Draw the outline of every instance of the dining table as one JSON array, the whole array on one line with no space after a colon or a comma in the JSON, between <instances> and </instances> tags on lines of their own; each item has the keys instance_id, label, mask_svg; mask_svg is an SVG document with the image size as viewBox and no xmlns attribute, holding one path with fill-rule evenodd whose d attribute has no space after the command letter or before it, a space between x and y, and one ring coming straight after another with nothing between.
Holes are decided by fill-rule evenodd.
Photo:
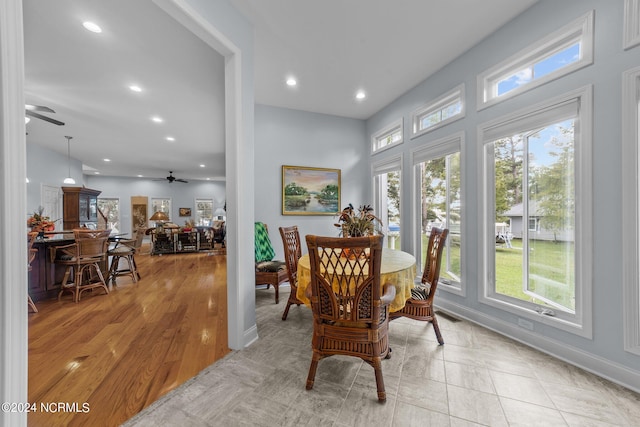
<instances>
[{"instance_id":1,"label":"dining table","mask_svg":"<svg viewBox=\"0 0 640 427\"><path fill-rule=\"evenodd\" d=\"M393 284L396 290L396 295L389 308L391 312L399 311L404 307L406 302L411 296L411 290L414 286L414 282L416 277L416 261L414 256L406 252L401 251L388 248L383 248L381 263L381 277L380 284L383 286L388 283ZM310 307L310 301L306 294L306 290L311 282L310 259L309 255L305 254L298 261L297 278L298 279L296 297L306 305Z\"/></svg>"}]
</instances>

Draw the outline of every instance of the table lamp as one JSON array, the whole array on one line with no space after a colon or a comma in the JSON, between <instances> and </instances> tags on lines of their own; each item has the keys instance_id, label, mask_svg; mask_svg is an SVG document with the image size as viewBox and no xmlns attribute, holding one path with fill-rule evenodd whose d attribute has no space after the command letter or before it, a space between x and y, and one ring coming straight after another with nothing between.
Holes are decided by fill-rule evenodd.
<instances>
[{"instance_id":1,"label":"table lamp","mask_svg":"<svg viewBox=\"0 0 640 427\"><path fill-rule=\"evenodd\" d=\"M167 214L161 211L157 211L148 219L156 222L156 234L161 233L164 231L163 223L169 220L169 218Z\"/></svg>"}]
</instances>

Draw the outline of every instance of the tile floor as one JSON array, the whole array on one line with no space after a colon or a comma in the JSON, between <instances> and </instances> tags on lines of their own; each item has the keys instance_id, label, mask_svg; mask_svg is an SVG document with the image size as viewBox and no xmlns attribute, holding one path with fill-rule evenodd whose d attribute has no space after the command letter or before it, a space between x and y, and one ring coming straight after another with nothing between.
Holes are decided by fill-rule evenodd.
<instances>
[{"instance_id":1,"label":"tile floor","mask_svg":"<svg viewBox=\"0 0 640 427\"><path fill-rule=\"evenodd\" d=\"M273 303L273 290L256 290L256 314L260 340L245 350L234 352L203 371L196 377L170 393L124 424L129 427L158 426L425 426L640 426L640 395L466 321L438 317L446 345L438 347L432 325L405 319L394 320L390 325L390 339L393 350L392 358L382 362L387 396L386 404L378 404L373 369L358 359L339 356L324 359L319 365L313 391L304 390L311 354L312 314L308 307L292 307L286 322L280 319L288 291L283 288L278 306Z\"/></svg>"}]
</instances>

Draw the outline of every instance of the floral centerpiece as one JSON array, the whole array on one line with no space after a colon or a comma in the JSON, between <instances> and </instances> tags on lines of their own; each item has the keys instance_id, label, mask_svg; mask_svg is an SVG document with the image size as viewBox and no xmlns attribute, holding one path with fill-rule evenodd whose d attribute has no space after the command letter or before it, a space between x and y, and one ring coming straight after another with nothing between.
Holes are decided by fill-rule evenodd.
<instances>
[{"instance_id":1,"label":"floral centerpiece","mask_svg":"<svg viewBox=\"0 0 640 427\"><path fill-rule=\"evenodd\" d=\"M341 229L340 234L344 237L357 237L381 234L382 221L378 217L373 214L373 208L369 205L361 205L356 213L356 211L351 203L339 214L338 222L335 226Z\"/></svg>"},{"instance_id":2,"label":"floral centerpiece","mask_svg":"<svg viewBox=\"0 0 640 427\"><path fill-rule=\"evenodd\" d=\"M47 231L53 231L55 228L55 221L52 221L49 216L43 216L44 207L40 206L37 211L36 211L28 218L27 222L27 226L31 228L32 231L42 232Z\"/></svg>"}]
</instances>

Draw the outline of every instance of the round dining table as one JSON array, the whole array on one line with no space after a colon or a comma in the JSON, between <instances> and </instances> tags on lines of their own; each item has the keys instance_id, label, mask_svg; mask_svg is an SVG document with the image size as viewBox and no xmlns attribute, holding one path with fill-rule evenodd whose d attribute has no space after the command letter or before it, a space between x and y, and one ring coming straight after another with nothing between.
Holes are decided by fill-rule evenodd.
<instances>
[{"instance_id":1,"label":"round dining table","mask_svg":"<svg viewBox=\"0 0 640 427\"><path fill-rule=\"evenodd\" d=\"M405 306L405 302L411 297L411 290L414 286L414 281L416 277L416 261L414 256L405 252L388 248L384 248L382 253L381 272L381 287L388 283L392 283L396 289L396 295L390 306L390 311L393 312L400 310ZM298 281L296 297L310 307L310 302L306 295L306 290L311 281L310 262L309 254L305 254L299 259L298 263L297 278Z\"/></svg>"}]
</instances>

